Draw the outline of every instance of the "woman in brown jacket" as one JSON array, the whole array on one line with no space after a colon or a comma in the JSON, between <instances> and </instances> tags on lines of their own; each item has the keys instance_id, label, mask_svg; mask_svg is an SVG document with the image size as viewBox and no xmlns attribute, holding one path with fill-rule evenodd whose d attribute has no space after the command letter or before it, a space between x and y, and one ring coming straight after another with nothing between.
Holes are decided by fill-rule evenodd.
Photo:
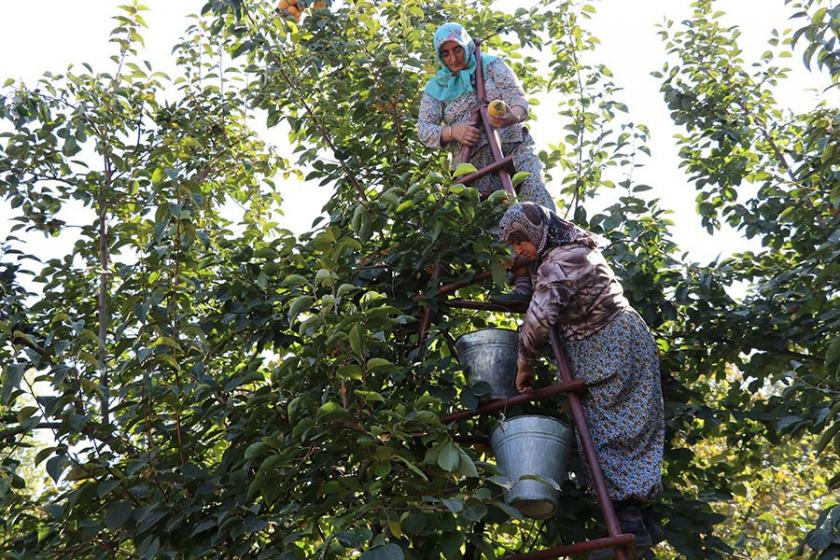
<instances>
[{"instance_id":1,"label":"woman in brown jacket","mask_svg":"<svg viewBox=\"0 0 840 560\"><path fill-rule=\"evenodd\" d=\"M664 418L658 358L653 337L641 317L631 308L615 275L598 249L599 237L560 218L553 212L530 201L509 207L500 223L501 239L512 246L517 255L531 259L530 269L534 290L520 334L516 384L520 392L531 391L532 365L538 346L547 338L548 328L558 328L563 336L574 376L587 382L588 392L582 404L593 441L622 529L635 534L637 547L651 547L652 537L641 516L641 507L655 497L661 487L661 471L664 440ZM611 551L598 551L589 558L612 558Z\"/></svg>"}]
</instances>

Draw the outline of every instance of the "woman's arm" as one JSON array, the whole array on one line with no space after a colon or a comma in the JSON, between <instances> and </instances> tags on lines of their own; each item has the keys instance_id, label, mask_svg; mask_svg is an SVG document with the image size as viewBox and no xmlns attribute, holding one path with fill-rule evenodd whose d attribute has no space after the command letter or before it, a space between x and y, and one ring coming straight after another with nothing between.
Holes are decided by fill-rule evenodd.
<instances>
[{"instance_id":1,"label":"woman's arm","mask_svg":"<svg viewBox=\"0 0 840 560\"><path fill-rule=\"evenodd\" d=\"M425 93L421 96L421 102L417 125L419 138L424 145L433 148L438 148L447 143L454 141L471 146L477 143L480 138L480 134L477 128L469 123L465 123L454 125L440 125L443 118L443 103Z\"/></svg>"},{"instance_id":2,"label":"woman's arm","mask_svg":"<svg viewBox=\"0 0 840 560\"><path fill-rule=\"evenodd\" d=\"M511 69L499 58L488 66L488 72L494 83L500 97L509 107L508 113L500 118L490 117L491 123L498 128L509 126L525 121L528 115L529 105L520 82Z\"/></svg>"},{"instance_id":3,"label":"woman's arm","mask_svg":"<svg viewBox=\"0 0 840 560\"><path fill-rule=\"evenodd\" d=\"M554 327L561 313L575 293L574 283L563 272L558 265L547 265L540 266L534 293L525 316L519 339L519 352L517 362L517 389L521 392L529 390L532 366L537 348L546 340L550 328Z\"/></svg>"},{"instance_id":4,"label":"woman's arm","mask_svg":"<svg viewBox=\"0 0 840 560\"><path fill-rule=\"evenodd\" d=\"M417 130L420 141L425 145L431 148L440 148L444 142L448 142L451 138L443 139L442 135L447 127L441 125L443 118L443 103L424 92L421 97L419 113L417 123Z\"/></svg>"}]
</instances>

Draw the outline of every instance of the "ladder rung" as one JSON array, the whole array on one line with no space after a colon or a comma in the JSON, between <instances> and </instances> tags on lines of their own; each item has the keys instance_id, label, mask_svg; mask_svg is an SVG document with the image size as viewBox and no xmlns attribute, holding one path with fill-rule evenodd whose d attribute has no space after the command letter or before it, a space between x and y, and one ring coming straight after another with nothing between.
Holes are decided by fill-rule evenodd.
<instances>
[{"instance_id":1,"label":"ladder rung","mask_svg":"<svg viewBox=\"0 0 840 560\"><path fill-rule=\"evenodd\" d=\"M492 270L488 270L479 272L470 277L443 285L438 290L438 294L443 295L448 295L455 292L460 289L483 281L492 277ZM530 259L518 256L516 256L508 268L514 269L529 266ZM418 300L420 296L415 296L414 301Z\"/></svg>"},{"instance_id":2,"label":"ladder rung","mask_svg":"<svg viewBox=\"0 0 840 560\"><path fill-rule=\"evenodd\" d=\"M627 533L611 537L606 537L567 545L563 545L545 550L505 557L504 560L551 560L565 556L620 546L624 547L633 543L635 539L634 535Z\"/></svg>"},{"instance_id":3,"label":"ladder rung","mask_svg":"<svg viewBox=\"0 0 840 560\"><path fill-rule=\"evenodd\" d=\"M509 156L482 168L470 174L462 176L456 179L457 182L466 185L475 181L491 173L504 169L510 173L514 173L513 160L512 156Z\"/></svg>"},{"instance_id":4,"label":"ladder rung","mask_svg":"<svg viewBox=\"0 0 840 560\"><path fill-rule=\"evenodd\" d=\"M472 417L491 413L511 407L520 404L533 401L540 401L564 393L581 391L586 388L586 383L582 380L573 380L572 382L566 383L557 383L544 388L537 389L530 393L521 394L507 399L493 399L481 405L474 410L465 409L457 411L441 419L444 423L448 423Z\"/></svg>"},{"instance_id":5,"label":"ladder rung","mask_svg":"<svg viewBox=\"0 0 840 560\"><path fill-rule=\"evenodd\" d=\"M458 308L484 310L514 313L525 313L527 310L527 304L520 304L504 305L496 304L491 302L466 300L457 298L453 298L445 301L446 306Z\"/></svg>"}]
</instances>

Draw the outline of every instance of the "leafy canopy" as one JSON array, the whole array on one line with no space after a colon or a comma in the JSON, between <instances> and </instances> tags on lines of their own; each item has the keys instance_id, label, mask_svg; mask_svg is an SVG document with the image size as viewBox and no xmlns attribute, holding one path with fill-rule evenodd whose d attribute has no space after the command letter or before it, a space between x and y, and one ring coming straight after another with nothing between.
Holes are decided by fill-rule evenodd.
<instances>
[{"instance_id":1,"label":"leafy canopy","mask_svg":"<svg viewBox=\"0 0 840 560\"><path fill-rule=\"evenodd\" d=\"M632 179L649 132L629 119L607 68L586 62L597 41L584 27L592 6L554 0L508 15L483 2L353 2L310 11L299 25L278 17L266 3L211 0L174 50L185 75L171 80L136 58L144 10L134 3L116 17L114 70L49 74L33 89L9 83L0 96L0 118L11 125L0 148L0 193L17 212L18 229L53 235L77 229L79 238L68 257L40 263L14 235L4 242L2 268L0 438L9 449L0 463L0 552L9 559L72 553L81 558L360 558L369 559L490 558L603 534L591 499L576 480L565 481L560 515L542 524L525 521L501 500L505 482L483 451L464 442L491 429L493 419L442 425L440 415L454 407L474 407L484 392L467 386L451 346L456 335L489 325L513 326L513 317L446 309L435 295L439 284L493 268L500 279L505 252L488 232L506 205L501 195L482 202L474 190L453 184L444 158L421 147L413 130L418 96L433 60L428 48L434 28L445 19L466 21L489 50L505 55L530 94L561 92L557 115L565 131L541 155L568 215L610 238L608 253L632 302L654 331L661 354L668 420L664 494L656 509L668 536L662 557L724 558L738 536L714 530L745 491L765 491L756 481L769 470L768 449L811 431L817 455L840 451L838 389L838 167L836 110L823 105L801 116L778 109L771 90L786 74L777 64L795 37L779 36L757 67L748 67L737 50L737 29L722 27L710 1L697 1L692 19L661 29L671 59L661 72L663 97L686 132L678 140L683 163L698 191L698 214L712 232L724 219L767 248L703 266L683 261L670 235L669 214ZM281 205L272 181L296 170L332 191L324 220L297 238L272 222ZM794 36L833 73L835 13L814 1L800 7L809 27ZM53 440L36 454L55 484L39 495L28 492L17 450L46 429ZM837 553L840 510L829 499L806 543L815 554ZM294 164L278 156L248 128L247 115L257 108L271 127L287 126ZM416 336L422 305L437 312L426 344ZM598 214L586 211L604 191L617 201ZM749 294L736 300L727 289L735 281L750 282ZM462 291L464 297L482 297L489 284ZM235 224L227 207L243 209Z\"/></svg>"}]
</instances>

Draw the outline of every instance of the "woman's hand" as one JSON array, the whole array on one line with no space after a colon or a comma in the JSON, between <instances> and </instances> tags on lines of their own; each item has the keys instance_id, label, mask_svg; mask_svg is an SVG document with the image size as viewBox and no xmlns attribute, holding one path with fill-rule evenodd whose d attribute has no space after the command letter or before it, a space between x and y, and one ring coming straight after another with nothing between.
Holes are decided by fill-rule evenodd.
<instances>
[{"instance_id":1,"label":"woman's hand","mask_svg":"<svg viewBox=\"0 0 840 560\"><path fill-rule=\"evenodd\" d=\"M532 382L533 374L532 366L520 364L518 367L516 377L516 388L519 393L528 393L533 392Z\"/></svg>"},{"instance_id":2,"label":"woman's hand","mask_svg":"<svg viewBox=\"0 0 840 560\"><path fill-rule=\"evenodd\" d=\"M489 120L491 125L497 128L504 128L520 122L523 120L521 113L523 108L518 107L509 108L503 116L496 117L488 115Z\"/></svg>"},{"instance_id":3,"label":"woman's hand","mask_svg":"<svg viewBox=\"0 0 840 560\"><path fill-rule=\"evenodd\" d=\"M472 146L479 142L480 136L478 129L470 124L466 123L464 124L457 125L450 127L450 140L453 139L458 141L462 144L468 146Z\"/></svg>"}]
</instances>

